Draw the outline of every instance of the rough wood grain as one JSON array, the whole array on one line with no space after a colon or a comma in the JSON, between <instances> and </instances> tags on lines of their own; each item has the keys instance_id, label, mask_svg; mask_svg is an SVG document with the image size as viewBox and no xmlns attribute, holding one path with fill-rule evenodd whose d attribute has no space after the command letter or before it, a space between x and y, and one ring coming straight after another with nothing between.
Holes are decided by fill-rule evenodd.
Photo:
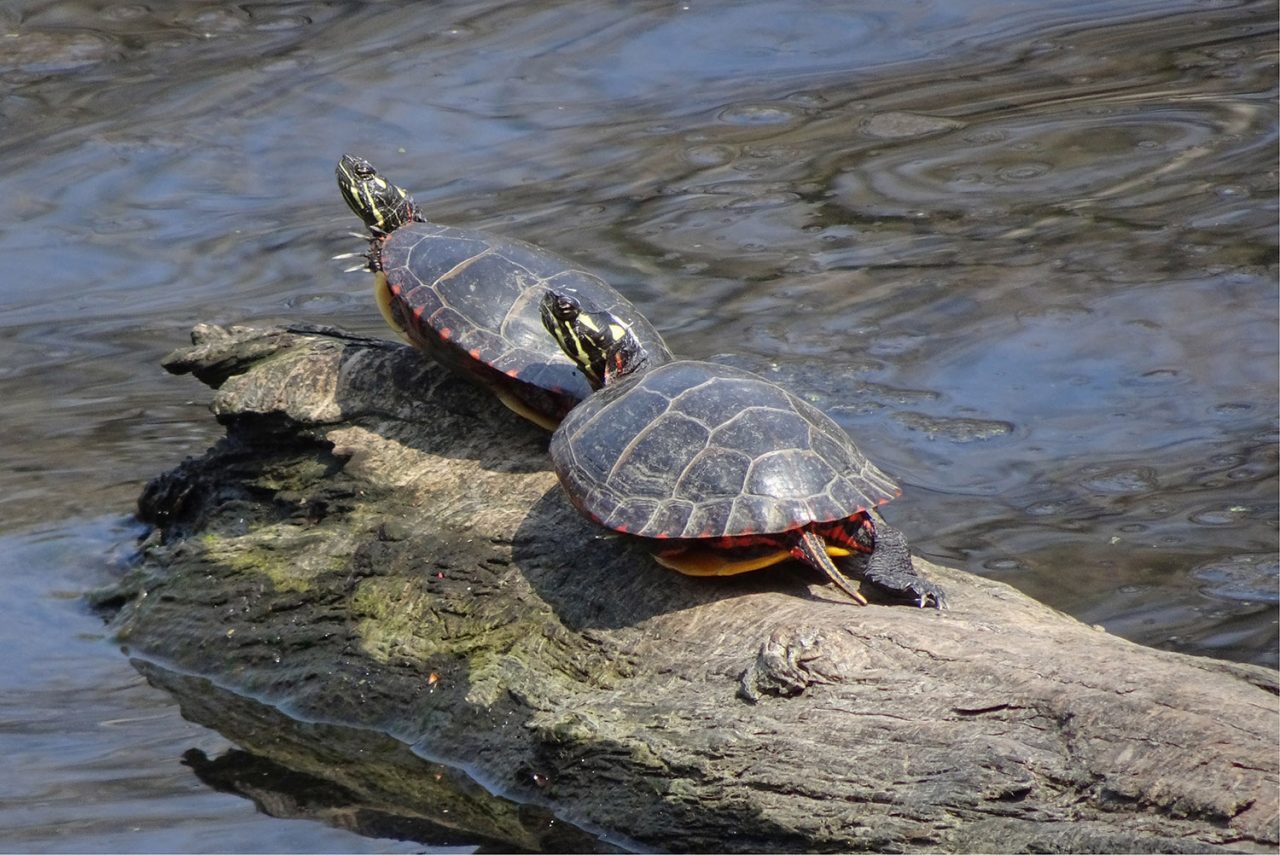
<instances>
[{"instance_id":1,"label":"rough wood grain","mask_svg":"<svg viewBox=\"0 0 1280 855\"><path fill-rule=\"evenodd\" d=\"M628 847L731 851L1210 851L1216 848L1274 851L1280 835L1277 816L1278 715L1275 674L1263 669L1147 649L1079 623L999 583L924 563L951 598L948 612L885 605L854 607L801 565L725 579L689 579L659 568L636 546L602 534L572 511L547 467L545 436L407 348L322 329L200 328L191 347L168 358L170 371L191 373L217 388L212 408L229 435L209 452L154 480L140 501L140 517L155 524L141 567L114 592L117 632L133 654L275 705L297 718L370 728L465 769L493 792L553 807L563 819L615 833Z\"/></svg>"}]
</instances>

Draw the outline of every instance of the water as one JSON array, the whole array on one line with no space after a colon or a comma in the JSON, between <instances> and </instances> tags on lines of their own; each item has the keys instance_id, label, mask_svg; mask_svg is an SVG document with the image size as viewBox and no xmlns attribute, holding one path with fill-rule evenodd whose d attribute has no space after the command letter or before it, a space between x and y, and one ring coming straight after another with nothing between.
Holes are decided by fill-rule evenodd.
<instances>
[{"instance_id":1,"label":"water","mask_svg":"<svg viewBox=\"0 0 1280 855\"><path fill-rule=\"evenodd\" d=\"M322 825L257 815L247 801L207 790L179 760L185 751L226 752L225 740L180 719L165 695L143 683L74 596L104 581L141 483L216 439L204 389L157 367L195 322L339 322L363 333L384 334L363 276L342 276L328 256L356 248L330 172L341 151L360 152L413 192L434 219L506 232L573 256L629 294L681 354L726 357L786 380L829 410L906 492L886 512L924 555L1007 581L1054 606L1146 645L1276 665L1277 538L1276 13L1273 4L1228 2L952 3L508 3L112 3L20 1L0 7L0 257L0 405L8 439L0 483L5 642L5 748L25 769L1 802L4 849L281 850L389 848Z\"/></svg>"}]
</instances>

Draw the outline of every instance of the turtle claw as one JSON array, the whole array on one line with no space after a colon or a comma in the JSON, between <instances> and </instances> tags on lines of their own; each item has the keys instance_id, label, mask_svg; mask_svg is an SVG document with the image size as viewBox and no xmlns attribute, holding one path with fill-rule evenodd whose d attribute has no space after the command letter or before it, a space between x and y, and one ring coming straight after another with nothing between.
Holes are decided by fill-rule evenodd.
<instances>
[{"instance_id":1,"label":"turtle claw","mask_svg":"<svg viewBox=\"0 0 1280 855\"><path fill-rule=\"evenodd\" d=\"M879 589L896 598L900 598L921 609L931 607L941 611L949 608L948 601L945 592L937 585L918 575L914 578L904 581L900 572L892 581L866 576L866 580L878 586Z\"/></svg>"},{"instance_id":2,"label":"turtle claw","mask_svg":"<svg viewBox=\"0 0 1280 855\"><path fill-rule=\"evenodd\" d=\"M914 602L920 608L925 608L931 605L938 610L943 610L949 607L945 593L942 589L933 583L921 577L911 586L909 591Z\"/></svg>"}]
</instances>

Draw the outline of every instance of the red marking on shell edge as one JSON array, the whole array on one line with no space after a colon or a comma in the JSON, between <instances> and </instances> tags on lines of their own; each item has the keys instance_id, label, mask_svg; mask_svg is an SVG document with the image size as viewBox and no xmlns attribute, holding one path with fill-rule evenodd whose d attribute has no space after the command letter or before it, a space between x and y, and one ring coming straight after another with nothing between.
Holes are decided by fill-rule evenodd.
<instances>
[{"instance_id":1,"label":"red marking on shell edge","mask_svg":"<svg viewBox=\"0 0 1280 855\"><path fill-rule=\"evenodd\" d=\"M515 379L519 379L519 375L517 371L513 369L509 369L505 371L506 376Z\"/></svg>"},{"instance_id":2,"label":"red marking on shell edge","mask_svg":"<svg viewBox=\"0 0 1280 855\"><path fill-rule=\"evenodd\" d=\"M621 533L629 533L629 529L625 526L619 525L614 527L615 530Z\"/></svg>"},{"instance_id":3,"label":"red marking on shell edge","mask_svg":"<svg viewBox=\"0 0 1280 855\"><path fill-rule=\"evenodd\" d=\"M441 339L447 340L451 338L453 334L451 328L443 327L438 330L438 334Z\"/></svg>"},{"instance_id":4,"label":"red marking on shell edge","mask_svg":"<svg viewBox=\"0 0 1280 855\"><path fill-rule=\"evenodd\" d=\"M468 352L471 357L477 361L481 360L480 352L476 349L473 349Z\"/></svg>"},{"instance_id":5,"label":"red marking on shell edge","mask_svg":"<svg viewBox=\"0 0 1280 855\"><path fill-rule=\"evenodd\" d=\"M670 537L669 533L661 532L654 535L654 539L666 539Z\"/></svg>"},{"instance_id":6,"label":"red marking on shell edge","mask_svg":"<svg viewBox=\"0 0 1280 855\"><path fill-rule=\"evenodd\" d=\"M412 314L415 320L420 320L424 312L424 307L420 306L414 307Z\"/></svg>"}]
</instances>

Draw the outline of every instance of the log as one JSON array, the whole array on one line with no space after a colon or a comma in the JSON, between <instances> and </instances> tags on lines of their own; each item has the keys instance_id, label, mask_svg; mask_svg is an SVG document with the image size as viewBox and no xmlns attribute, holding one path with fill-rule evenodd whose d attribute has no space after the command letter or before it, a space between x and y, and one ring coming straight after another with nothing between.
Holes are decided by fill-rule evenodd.
<instances>
[{"instance_id":1,"label":"log","mask_svg":"<svg viewBox=\"0 0 1280 855\"><path fill-rule=\"evenodd\" d=\"M1269 669L1148 649L1086 626L1000 583L916 559L922 570L947 590L947 611L890 604L854 605L799 563L724 579L689 579L657 566L641 546L598 529L575 514L548 467L546 435L411 349L322 327L202 327L165 364L171 372L193 374L216 390L211 408L228 433L213 448L149 483L139 503L139 517L153 525L136 568L99 601L114 611L114 631L142 668L207 680L221 691L282 711L289 719L375 732L466 773L506 803L541 806L591 835L547 839L499 817L476 833L524 848L604 848L704 851L1273 851L1280 840L1277 678ZM342 766L343 790L394 814L397 789L357 751L337 762L320 728L311 776ZM301 737L258 741L253 750L299 769ZM222 707L194 688L187 699L217 728ZM404 815L422 813L405 786Z\"/></svg>"}]
</instances>

